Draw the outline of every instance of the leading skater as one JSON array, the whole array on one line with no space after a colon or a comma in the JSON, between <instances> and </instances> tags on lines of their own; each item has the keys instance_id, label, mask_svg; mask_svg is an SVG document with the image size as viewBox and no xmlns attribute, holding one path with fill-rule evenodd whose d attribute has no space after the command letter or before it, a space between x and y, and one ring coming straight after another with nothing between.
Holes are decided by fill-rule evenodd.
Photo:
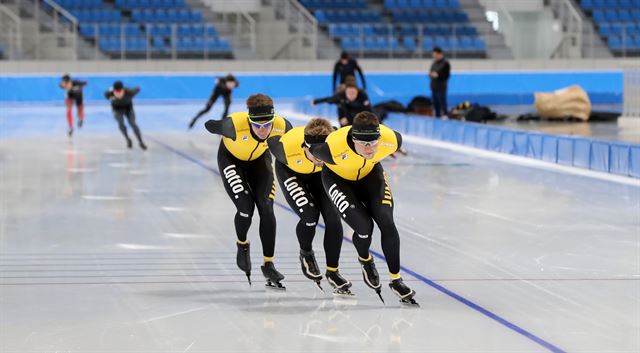
<instances>
[{"instance_id":1,"label":"leading skater","mask_svg":"<svg viewBox=\"0 0 640 353\"><path fill-rule=\"evenodd\" d=\"M365 283L377 293L382 301L380 278L369 250L372 240L374 220L380 229L382 247L390 275L389 287L400 299L403 304L417 305L414 299L415 292L405 285L400 274L400 239L393 217L394 201L380 161L398 150L403 142L399 133L380 124L376 115L370 112L361 112L355 116L352 126L344 127L330 134L324 142L311 145L310 150L314 156L325 162L325 166L322 170L322 180L324 188L338 211L347 224L354 230L352 241L358 253Z\"/></svg>"},{"instance_id":2,"label":"leading skater","mask_svg":"<svg viewBox=\"0 0 640 353\"><path fill-rule=\"evenodd\" d=\"M282 135L291 128L291 124L282 117L274 113L273 99L263 94L256 94L249 97L246 102L248 112L236 112L221 120L209 120L204 124L209 133L222 135L217 156L218 165L225 189L237 209L234 220L237 239L237 265L245 273L250 284L251 265L250 256L250 245L247 236L254 210L257 207L260 218L259 232L262 245L264 262L261 270L267 281L267 287L285 289L281 282L285 277L276 270L273 262L276 232L276 221L273 209L276 188L273 175L271 154L267 153L268 146L266 141L269 137Z\"/></svg>"},{"instance_id":3,"label":"leading skater","mask_svg":"<svg viewBox=\"0 0 640 353\"><path fill-rule=\"evenodd\" d=\"M275 164L275 170L278 181L283 190L286 201L298 216L299 221L296 227L296 232L300 248L300 261L303 274L319 286L322 278L312 246L320 214L325 222L324 242L324 248L326 256L326 271L325 276L337 295L351 296L351 282L342 277L338 270L339 259L342 242L343 232L340 216L335 209L326 194L322 186L321 173L323 162L311 155L308 148L311 144L324 142L326 138L334 129L326 119L314 118L303 127L295 127L283 135L271 137L268 141L269 149L276 159Z\"/></svg>"}]
</instances>

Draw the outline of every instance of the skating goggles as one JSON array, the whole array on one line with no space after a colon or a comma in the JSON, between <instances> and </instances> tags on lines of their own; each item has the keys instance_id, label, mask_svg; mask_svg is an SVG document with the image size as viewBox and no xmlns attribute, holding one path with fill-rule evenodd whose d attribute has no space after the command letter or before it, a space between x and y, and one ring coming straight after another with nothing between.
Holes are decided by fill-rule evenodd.
<instances>
[{"instance_id":1,"label":"skating goggles","mask_svg":"<svg viewBox=\"0 0 640 353\"><path fill-rule=\"evenodd\" d=\"M272 117L270 120L266 121L263 120L259 121L255 121L251 119L249 119L250 124L254 127L258 129L262 128L266 128L270 127L273 123L275 119L275 118Z\"/></svg>"},{"instance_id":2,"label":"skating goggles","mask_svg":"<svg viewBox=\"0 0 640 353\"><path fill-rule=\"evenodd\" d=\"M352 136L352 140L354 143L364 147L373 147L377 146L380 140L379 138L375 140L367 141L359 140L353 137Z\"/></svg>"}]
</instances>

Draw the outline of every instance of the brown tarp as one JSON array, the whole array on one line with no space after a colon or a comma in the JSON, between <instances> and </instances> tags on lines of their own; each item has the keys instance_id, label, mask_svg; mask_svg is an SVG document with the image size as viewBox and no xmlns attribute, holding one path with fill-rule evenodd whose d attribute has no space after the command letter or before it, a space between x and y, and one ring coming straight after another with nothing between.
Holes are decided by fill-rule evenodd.
<instances>
[{"instance_id":1,"label":"brown tarp","mask_svg":"<svg viewBox=\"0 0 640 353\"><path fill-rule=\"evenodd\" d=\"M541 117L547 119L562 119L568 117L572 117L587 121L591 112L591 104L588 95L580 86L575 85L558 90L551 93L538 92L534 93L535 99L535 106L536 110Z\"/></svg>"}]
</instances>

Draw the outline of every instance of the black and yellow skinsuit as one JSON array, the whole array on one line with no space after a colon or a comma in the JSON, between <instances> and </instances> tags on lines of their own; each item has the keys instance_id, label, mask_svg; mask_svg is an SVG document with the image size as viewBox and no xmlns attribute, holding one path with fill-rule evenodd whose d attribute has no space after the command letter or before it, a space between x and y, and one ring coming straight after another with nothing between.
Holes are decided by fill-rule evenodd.
<instances>
[{"instance_id":1,"label":"black and yellow skinsuit","mask_svg":"<svg viewBox=\"0 0 640 353\"><path fill-rule=\"evenodd\" d=\"M377 152L372 159L368 160L356 153L354 143L352 139L352 126L344 127L330 134L324 143L310 146L312 154L326 163L322 171L322 182L326 192L343 219L354 231L352 239L361 261L368 261L373 258L369 254L374 220L381 231L381 241L382 247L392 279L399 278L400 266L399 234L394 223L393 214L394 201L389 187L386 181L383 169L379 162L398 150L402 143L401 135L393 130L379 124L379 146Z\"/></svg>"},{"instance_id":2,"label":"black and yellow skinsuit","mask_svg":"<svg viewBox=\"0 0 640 353\"><path fill-rule=\"evenodd\" d=\"M234 203L237 210L234 221L238 243L247 244L247 234L255 207L257 207L260 218L259 233L262 244L264 261L271 261L274 255L276 228L276 222L273 210L273 203L276 190L273 175L271 154L267 153L268 146L266 140L259 139L252 130L248 112L237 112L221 120L210 120L205 123L206 128L210 133L222 135L217 157L218 165L226 192ZM282 135L291 128L291 124L279 115L273 115L272 129L268 137Z\"/></svg>"},{"instance_id":3,"label":"black and yellow skinsuit","mask_svg":"<svg viewBox=\"0 0 640 353\"><path fill-rule=\"evenodd\" d=\"M327 196L323 188L321 176L322 167L315 166L313 162L307 158L304 149L305 142L304 127L297 127L290 130L285 135L268 138L269 149L276 159L275 164L275 170L277 178L287 202L300 218L296 228L296 232L301 250L308 252L312 251L312 244L315 234L318 221L321 213L325 224L324 241L324 248L326 255L326 265L328 271L336 271L338 267L341 248L343 231L340 216Z\"/></svg>"}]
</instances>

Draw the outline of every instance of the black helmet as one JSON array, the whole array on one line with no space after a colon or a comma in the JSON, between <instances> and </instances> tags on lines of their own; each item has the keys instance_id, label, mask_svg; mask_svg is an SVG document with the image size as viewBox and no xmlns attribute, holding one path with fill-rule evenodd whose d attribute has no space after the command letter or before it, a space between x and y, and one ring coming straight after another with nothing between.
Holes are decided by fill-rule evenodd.
<instances>
[{"instance_id":1,"label":"black helmet","mask_svg":"<svg viewBox=\"0 0 640 353\"><path fill-rule=\"evenodd\" d=\"M62 81L70 81L71 79L70 75L68 74L64 74L62 77Z\"/></svg>"},{"instance_id":2,"label":"black helmet","mask_svg":"<svg viewBox=\"0 0 640 353\"><path fill-rule=\"evenodd\" d=\"M230 73L224 77L224 80L227 82L232 81L230 82L235 82L235 86L237 87L239 86L239 82L235 77L235 76Z\"/></svg>"},{"instance_id":3,"label":"black helmet","mask_svg":"<svg viewBox=\"0 0 640 353\"><path fill-rule=\"evenodd\" d=\"M113 89L116 90L122 90L123 88L124 87L122 82L120 81L115 81L113 85Z\"/></svg>"}]
</instances>

